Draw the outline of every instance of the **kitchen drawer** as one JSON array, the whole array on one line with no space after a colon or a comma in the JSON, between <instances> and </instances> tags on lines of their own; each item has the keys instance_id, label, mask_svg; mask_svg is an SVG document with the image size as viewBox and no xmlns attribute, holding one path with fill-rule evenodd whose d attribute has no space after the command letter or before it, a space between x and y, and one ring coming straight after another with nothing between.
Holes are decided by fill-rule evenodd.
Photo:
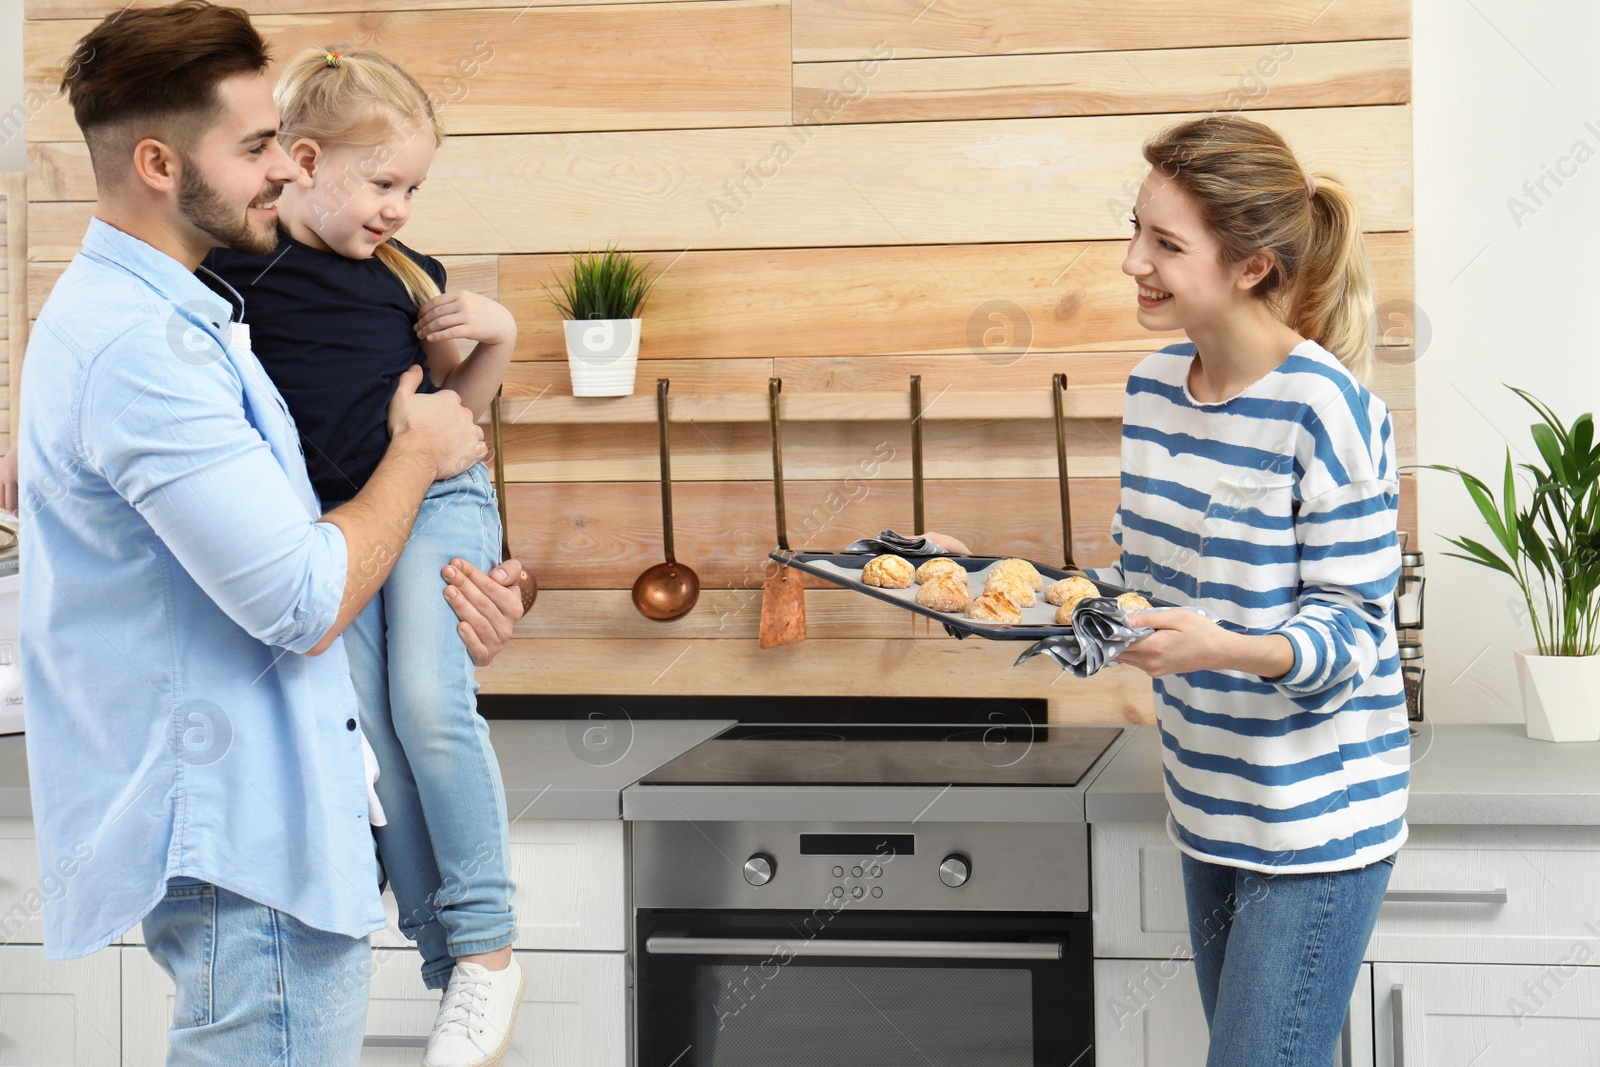
<instances>
[{"instance_id":1,"label":"kitchen drawer","mask_svg":"<svg viewBox=\"0 0 1600 1067\"><path fill-rule=\"evenodd\" d=\"M53 879L48 886L40 886L37 849L32 820L25 818L2 818L0 822L0 910L0 943L43 945L42 907L45 893L67 890L71 879Z\"/></svg>"},{"instance_id":2,"label":"kitchen drawer","mask_svg":"<svg viewBox=\"0 0 1600 1067\"><path fill-rule=\"evenodd\" d=\"M1208 1031L1191 963L1183 958L1095 960L1096 1067L1204 1067L1207 1057ZM1344 1033L1334 1060L1335 1067L1371 1067L1373 1062L1372 1027L1372 966L1363 965L1353 993Z\"/></svg>"},{"instance_id":3,"label":"kitchen drawer","mask_svg":"<svg viewBox=\"0 0 1600 1067\"><path fill-rule=\"evenodd\" d=\"M118 949L107 949L78 960L60 961L47 960L41 947L12 944L0 947L0 1063L43 1067L115 1067L119 1064L121 1015Z\"/></svg>"},{"instance_id":4,"label":"kitchen drawer","mask_svg":"<svg viewBox=\"0 0 1600 1067\"><path fill-rule=\"evenodd\" d=\"M1552 964L1567 958L1576 942L1594 944L1600 936L1600 905L1596 905L1596 888L1600 875L1600 826L1522 827L1464 826L1415 826L1396 863L1386 900L1369 946L1367 959L1391 961ZM1416 895L1415 901L1394 900L1402 892Z\"/></svg>"},{"instance_id":5,"label":"kitchen drawer","mask_svg":"<svg viewBox=\"0 0 1600 1067\"><path fill-rule=\"evenodd\" d=\"M545 1067L580 1065L587 1067L626 1067L627 1000L625 956L619 953L517 952L516 956L527 974L527 985L507 1063ZM366 1022L367 1044L359 1061L362 1067L416 1067L436 1015L441 993L424 987L414 953L401 950L374 950L371 989ZM162 1064L174 986L143 949L124 948L124 1058L130 1064Z\"/></svg>"},{"instance_id":6,"label":"kitchen drawer","mask_svg":"<svg viewBox=\"0 0 1600 1067\"><path fill-rule=\"evenodd\" d=\"M1590 923L1600 924L1593 900L1600 855L1600 827L1415 826L1398 858L1366 958L1370 960L1551 964L1567 957L1574 943L1600 937ZM1179 855L1160 824L1102 824L1092 828L1096 957L1167 958L1188 953L1188 940Z\"/></svg>"},{"instance_id":7,"label":"kitchen drawer","mask_svg":"<svg viewBox=\"0 0 1600 1067\"><path fill-rule=\"evenodd\" d=\"M627 911L624 824L621 820L517 820L510 825L510 844L518 927L515 948L599 951L623 951L626 946ZM395 898L386 891L384 898L389 928L373 937L375 948L411 948L411 944L398 931Z\"/></svg>"}]
</instances>

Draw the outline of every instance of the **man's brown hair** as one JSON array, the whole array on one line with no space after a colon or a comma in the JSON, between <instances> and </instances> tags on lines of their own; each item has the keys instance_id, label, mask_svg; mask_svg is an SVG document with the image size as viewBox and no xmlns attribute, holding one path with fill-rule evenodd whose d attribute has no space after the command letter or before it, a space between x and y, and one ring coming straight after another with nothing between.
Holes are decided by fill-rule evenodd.
<instances>
[{"instance_id":1,"label":"man's brown hair","mask_svg":"<svg viewBox=\"0 0 1600 1067\"><path fill-rule=\"evenodd\" d=\"M270 61L267 46L242 9L212 5L204 0L182 0L168 6L125 10L108 16L80 41L61 81L88 144L98 183L104 186L121 181L132 146L148 136L163 140L181 151L192 147L219 112L216 83L232 75L265 71Z\"/></svg>"}]
</instances>

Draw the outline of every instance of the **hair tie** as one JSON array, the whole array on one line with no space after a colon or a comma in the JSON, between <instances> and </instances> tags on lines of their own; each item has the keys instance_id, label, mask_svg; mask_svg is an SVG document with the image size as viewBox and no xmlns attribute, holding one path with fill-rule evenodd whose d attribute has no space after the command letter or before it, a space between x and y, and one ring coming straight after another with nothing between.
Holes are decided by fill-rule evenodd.
<instances>
[{"instance_id":1,"label":"hair tie","mask_svg":"<svg viewBox=\"0 0 1600 1067\"><path fill-rule=\"evenodd\" d=\"M1315 177L1308 171L1304 172L1306 191L1309 198L1314 198L1317 186Z\"/></svg>"},{"instance_id":2,"label":"hair tie","mask_svg":"<svg viewBox=\"0 0 1600 1067\"><path fill-rule=\"evenodd\" d=\"M324 57L327 67L336 68L340 65L341 54L338 50L329 53L325 53Z\"/></svg>"}]
</instances>

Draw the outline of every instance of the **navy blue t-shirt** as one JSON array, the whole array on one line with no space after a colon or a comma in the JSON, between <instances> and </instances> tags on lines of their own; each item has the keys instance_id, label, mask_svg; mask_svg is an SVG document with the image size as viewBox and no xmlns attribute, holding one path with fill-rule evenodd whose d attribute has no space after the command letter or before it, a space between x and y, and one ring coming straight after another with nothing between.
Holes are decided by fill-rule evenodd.
<instances>
[{"instance_id":1,"label":"navy blue t-shirt","mask_svg":"<svg viewBox=\"0 0 1600 1067\"><path fill-rule=\"evenodd\" d=\"M425 360L423 349L413 330L419 312L399 278L376 256L361 261L304 246L279 228L279 247L269 255L255 256L224 249L212 249L203 263L241 293L253 351L283 396L300 432L311 482L323 503L347 501L365 485L388 447L387 408L401 373ZM391 241L422 267L444 291L446 271L438 261ZM426 375L418 392L437 391Z\"/></svg>"}]
</instances>

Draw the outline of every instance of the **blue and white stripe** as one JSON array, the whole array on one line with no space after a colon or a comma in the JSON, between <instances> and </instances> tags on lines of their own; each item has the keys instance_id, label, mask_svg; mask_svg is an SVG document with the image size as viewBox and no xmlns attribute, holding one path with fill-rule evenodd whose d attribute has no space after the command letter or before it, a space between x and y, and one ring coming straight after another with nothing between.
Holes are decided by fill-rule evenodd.
<instances>
[{"instance_id":1,"label":"blue and white stripe","mask_svg":"<svg viewBox=\"0 0 1600 1067\"><path fill-rule=\"evenodd\" d=\"M1280 366L1229 401L1201 404L1186 389L1195 347L1179 344L1145 358L1129 378L1123 425L1121 498L1113 529L1122 554L1116 564L1090 573L1172 602L1202 608L1228 629L1251 634L1281 634L1291 642L1296 660L1288 675L1271 681L1233 671L1203 671L1161 678L1155 684L1171 835L1180 849L1202 860L1268 871L1318 871L1357 868L1394 853L1405 840L1409 756L1404 691L1391 612L1398 571L1398 472L1389 410L1320 345L1306 340Z\"/></svg>"}]
</instances>

